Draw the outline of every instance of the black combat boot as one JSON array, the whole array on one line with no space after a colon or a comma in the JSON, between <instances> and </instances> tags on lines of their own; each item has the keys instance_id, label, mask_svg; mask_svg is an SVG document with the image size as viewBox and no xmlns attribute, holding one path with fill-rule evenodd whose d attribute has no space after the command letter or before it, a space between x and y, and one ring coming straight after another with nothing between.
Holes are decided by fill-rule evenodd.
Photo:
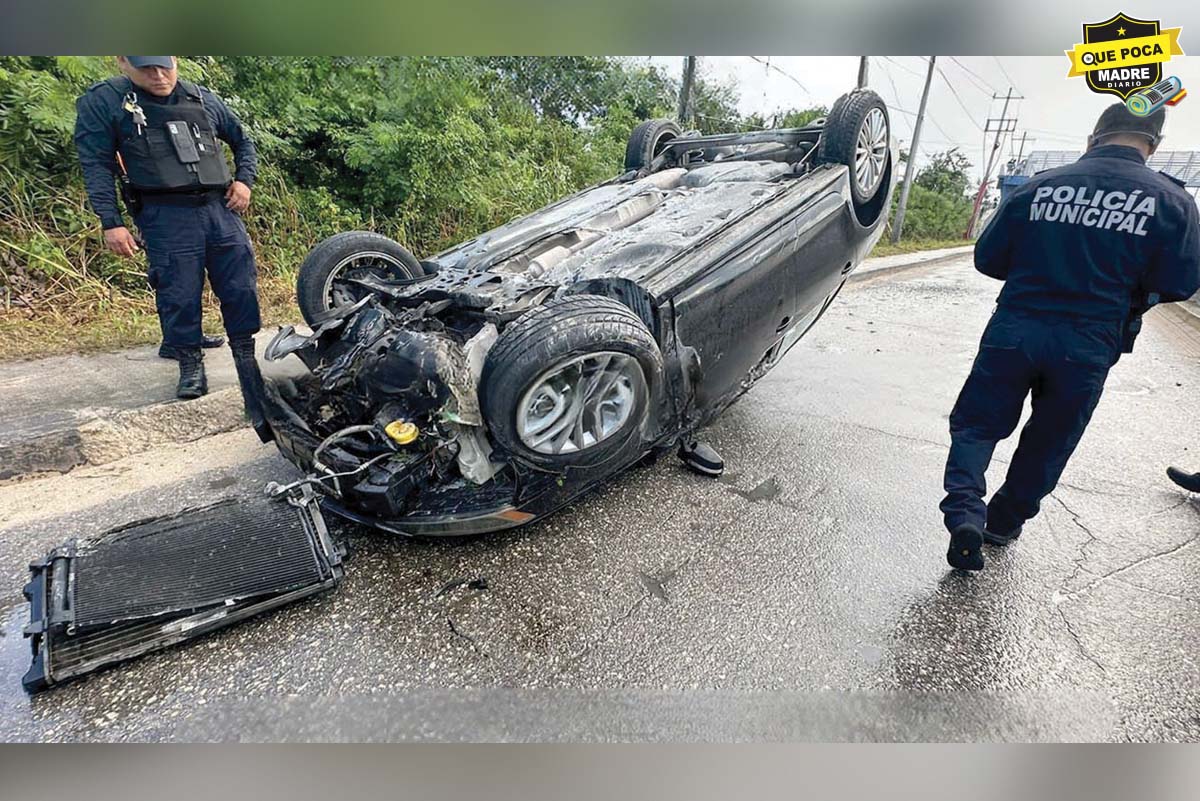
<instances>
[{"instance_id":1,"label":"black combat boot","mask_svg":"<svg viewBox=\"0 0 1200 801\"><path fill-rule=\"evenodd\" d=\"M164 342L160 346L158 353L159 358L178 360L181 349L174 346L169 345ZM204 349L211 349L219 347L225 343L224 337L216 336L202 335L201 347Z\"/></svg>"},{"instance_id":2,"label":"black combat boot","mask_svg":"<svg viewBox=\"0 0 1200 801\"><path fill-rule=\"evenodd\" d=\"M208 390L207 379L203 363L203 354L200 348L180 348L178 357L180 374L176 395L179 399L196 399L206 394Z\"/></svg>"},{"instance_id":3,"label":"black combat boot","mask_svg":"<svg viewBox=\"0 0 1200 801\"><path fill-rule=\"evenodd\" d=\"M252 427L263 443L270 442L274 437L273 432L266 420L264 409L264 395L263 380L255 354L254 339L250 336L230 338L230 346L243 398L246 415Z\"/></svg>"}]
</instances>

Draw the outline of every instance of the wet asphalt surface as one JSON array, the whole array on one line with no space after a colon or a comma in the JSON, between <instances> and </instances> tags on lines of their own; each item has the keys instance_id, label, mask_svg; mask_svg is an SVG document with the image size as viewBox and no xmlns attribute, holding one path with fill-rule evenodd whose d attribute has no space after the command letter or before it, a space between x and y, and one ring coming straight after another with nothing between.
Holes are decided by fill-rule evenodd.
<instances>
[{"instance_id":1,"label":"wet asphalt surface","mask_svg":"<svg viewBox=\"0 0 1200 801\"><path fill-rule=\"evenodd\" d=\"M1060 486L1014 547L988 550L986 572L971 577L948 570L938 504L950 411L998 289L961 260L852 284L804 342L705 434L728 462L720 481L689 475L672 458L630 472L548 520L516 531L458 543L410 541L338 526L354 551L339 591L29 699L18 686L29 657L20 629L29 613L20 596L26 562L67 537L257 489L292 469L273 451L160 488L126 495L115 480L110 501L0 532L0 674L0 738L14 740L516 739L521 740L733 739L912 740L1200 740L1200 501L1176 491L1162 473L1169 461L1200 470L1200 336L1155 311L1135 353L1115 367L1098 411ZM997 486L1014 443L1005 443L988 481Z\"/></svg>"}]
</instances>

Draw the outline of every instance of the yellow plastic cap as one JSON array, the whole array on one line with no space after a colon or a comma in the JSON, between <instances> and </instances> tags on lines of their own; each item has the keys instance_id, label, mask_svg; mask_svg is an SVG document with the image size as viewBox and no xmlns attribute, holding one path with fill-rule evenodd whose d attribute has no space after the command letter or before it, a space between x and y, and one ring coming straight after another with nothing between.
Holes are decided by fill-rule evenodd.
<instances>
[{"instance_id":1,"label":"yellow plastic cap","mask_svg":"<svg viewBox=\"0 0 1200 801\"><path fill-rule=\"evenodd\" d=\"M403 420L395 420L388 424L384 430L388 437L398 444L403 445L409 444L416 440L419 434L419 429L414 423Z\"/></svg>"}]
</instances>

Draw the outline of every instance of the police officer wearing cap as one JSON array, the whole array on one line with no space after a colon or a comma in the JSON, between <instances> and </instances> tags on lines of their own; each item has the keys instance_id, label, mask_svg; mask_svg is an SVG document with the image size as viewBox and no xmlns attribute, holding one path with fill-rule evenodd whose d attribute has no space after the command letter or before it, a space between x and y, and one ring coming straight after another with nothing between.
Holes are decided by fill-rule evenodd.
<instances>
[{"instance_id":1,"label":"police officer wearing cap","mask_svg":"<svg viewBox=\"0 0 1200 801\"><path fill-rule=\"evenodd\" d=\"M261 328L254 257L245 226L238 215L248 208L257 162L255 147L236 117L217 96L204 88L178 78L175 56L121 56L117 59L123 75L98 82L77 100L76 144L91 205L100 219L107 247L120 256L132 256L138 249L138 241L127 228L117 204L116 182L143 239L149 262L148 281L154 289L163 336L162 355L178 358L180 374L176 395L182 399L198 398L208 392L201 347L219 345L221 340L206 341L201 329L201 296L205 274L217 295L250 422L265 442L271 436L261 409L262 378L255 358L253 335ZM232 146L237 171L232 178L218 139Z\"/></svg>"},{"instance_id":2,"label":"police officer wearing cap","mask_svg":"<svg viewBox=\"0 0 1200 801\"><path fill-rule=\"evenodd\" d=\"M1130 352L1144 311L1156 303L1186 300L1200 288L1200 229L1196 203L1178 180L1147 168L1145 162L1161 142L1164 111L1138 118L1118 102L1102 112L1085 153L1076 163L1039 173L1004 200L975 246L975 269L1004 283L972 368L950 417L951 446L944 476L945 498L940 505L951 538L947 558L952 568L982 570L982 544L1005 546L1018 538L1024 523L1038 513L1042 499L1053 491L1100 398L1108 372L1123 352ZM985 474L997 443L1015 431L1027 395L1032 395L1032 410L1002 484L985 505Z\"/></svg>"}]
</instances>

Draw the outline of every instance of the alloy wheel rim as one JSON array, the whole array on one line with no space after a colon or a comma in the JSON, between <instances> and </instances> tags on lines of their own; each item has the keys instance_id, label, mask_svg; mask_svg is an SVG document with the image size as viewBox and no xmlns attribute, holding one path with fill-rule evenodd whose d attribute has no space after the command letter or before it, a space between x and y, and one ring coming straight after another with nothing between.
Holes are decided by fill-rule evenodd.
<instances>
[{"instance_id":1,"label":"alloy wheel rim","mask_svg":"<svg viewBox=\"0 0 1200 801\"><path fill-rule=\"evenodd\" d=\"M885 115L881 108L871 108L859 129L855 149L855 181L864 195L869 195L874 192L882 179L888 146L888 127Z\"/></svg>"},{"instance_id":2,"label":"alloy wheel rim","mask_svg":"<svg viewBox=\"0 0 1200 801\"><path fill-rule=\"evenodd\" d=\"M623 430L630 422L646 391L645 375L637 359L625 353L605 351L583 355L557 365L537 378L523 395L517 409L517 433L523 444L535 452L551 455L573 453L592 448Z\"/></svg>"}]
</instances>

